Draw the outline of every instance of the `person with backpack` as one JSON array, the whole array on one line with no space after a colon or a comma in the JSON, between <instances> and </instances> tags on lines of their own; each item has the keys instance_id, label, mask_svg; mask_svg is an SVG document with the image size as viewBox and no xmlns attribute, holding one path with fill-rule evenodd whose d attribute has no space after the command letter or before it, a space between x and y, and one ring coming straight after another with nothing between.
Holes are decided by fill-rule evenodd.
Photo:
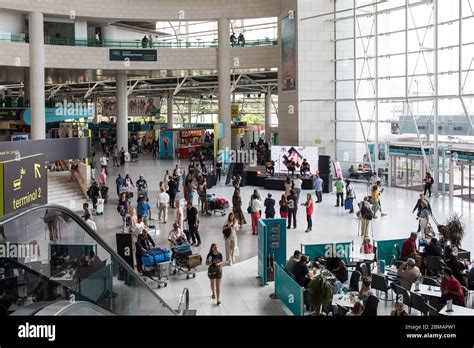
<instances>
[{"instance_id":1,"label":"person with backpack","mask_svg":"<svg viewBox=\"0 0 474 348\"><path fill-rule=\"evenodd\" d=\"M232 212L228 214L228 218L223 228L223 232L225 241L226 259L230 266L235 262L235 258L236 254L235 252L237 248L237 235L236 233L239 226L234 214Z\"/></svg>"},{"instance_id":2,"label":"person with backpack","mask_svg":"<svg viewBox=\"0 0 474 348\"><path fill-rule=\"evenodd\" d=\"M296 229L297 227L297 222L296 218L297 214L297 199L295 195L293 190L291 190L289 195L288 198L288 222L287 229L291 229L292 219L293 221L293 228Z\"/></svg>"},{"instance_id":3,"label":"person with backpack","mask_svg":"<svg viewBox=\"0 0 474 348\"><path fill-rule=\"evenodd\" d=\"M367 196L364 200L358 203L359 210L357 213L357 215L360 220L361 232L361 236L365 238L368 238L368 230L370 221L373 219L373 213L368 200Z\"/></svg>"},{"instance_id":4,"label":"person with backpack","mask_svg":"<svg viewBox=\"0 0 474 348\"><path fill-rule=\"evenodd\" d=\"M94 181L87 191L88 197L91 198L93 205L93 209L96 210L97 210L97 202L100 197L101 199L101 194L99 186L96 181Z\"/></svg>"},{"instance_id":5,"label":"person with backpack","mask_svg":"<svg viewBox=\"0 0 474 348\"><path fill-rule=\"evenodd\" d=\"M429 197L431 197L431 189L434 182L433 178L430 173L426 173L426 176L424 180L423 179L424 187L424 196L426 196L427 192L429 193Z\"/></svg>"}]
</instances>

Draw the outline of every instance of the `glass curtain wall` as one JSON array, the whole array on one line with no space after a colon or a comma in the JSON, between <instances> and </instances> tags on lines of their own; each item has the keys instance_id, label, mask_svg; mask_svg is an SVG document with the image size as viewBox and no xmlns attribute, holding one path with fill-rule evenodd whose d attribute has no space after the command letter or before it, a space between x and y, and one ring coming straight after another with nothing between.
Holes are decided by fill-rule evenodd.
<instances>
[{"instance_id":1,"label":"glass curtain wall","mask_svg":"<svg viewBox=\"0 0 474 348\"><path fill-rule=\"evenodd\" d=\"M388 144L408 144L421 148L423 154L420 158L427 170L433 172L437 181L439 170L443 171L442 154L452 148L472 148L474 144L473 122L474 52L474 0L401 0L379 1L357 0L338 0L335 4L334 18L336 37L336 86L337 158L346 168L362 164L373 170L389 167Z\"/></svg>"}]
</instances>

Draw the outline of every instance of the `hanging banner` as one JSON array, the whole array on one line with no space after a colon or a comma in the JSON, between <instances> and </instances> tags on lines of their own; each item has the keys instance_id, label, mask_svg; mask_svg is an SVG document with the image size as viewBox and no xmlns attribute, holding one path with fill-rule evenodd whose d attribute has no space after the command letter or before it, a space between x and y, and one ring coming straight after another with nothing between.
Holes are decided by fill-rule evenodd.
<instances>
[{"instance_id":1,"label":"hanging banner","mask_svg":"<svg viewBox=\"0 0 474 348\"><path fill-rule=\"evenodd\" d=\"M231 106L231 115L232 119L238 118L239 116L239 105L235 103L234 102Z\"/></svg>"},{"instance_id":2,"label":"hanging banner","mask_svg":"<svg viewBox=\"0 0 474 348\"><path fill-rule=\"evenodd\" d=\"M292 91L296 90L296 28L295 11L290 11L291 14L282 19L281 28L282 26L281 41L282 72L282 91Z\"/></svg>"},{"instance_id":3,"label":"hanging banner","mask_svg":"<svg viewBox=\"0 0 474 348\"><path fill-rule=\"evenodd\" d=\"M152 97L148 98L128 98L128 117L137 116L155 116L160 114L161 106L161 97ZM112 116L117 116L117 104L115 98L101 98L101 112L99 112L103 116L111 117Z\"/></svg>"}]
</instances>

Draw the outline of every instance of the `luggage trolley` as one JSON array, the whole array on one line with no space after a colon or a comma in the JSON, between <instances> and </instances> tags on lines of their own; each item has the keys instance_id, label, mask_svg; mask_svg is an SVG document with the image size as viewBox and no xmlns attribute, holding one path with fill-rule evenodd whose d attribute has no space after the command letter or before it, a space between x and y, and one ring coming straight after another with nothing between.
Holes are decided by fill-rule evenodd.
<instances>
[{"instance_id":1,"label":"luggage trolley","mask_svg":"<svg viewBox=\"0 0 474 348\"><path fill-rule=\"evenodd\" d=\"M146 251L142 256L142 272L145 282L148 278L157 283L157 288L161 288L162 284L166 288L170 270L170 251L167 249L163 249L157 248L150 250ZM166 280L162 280L163 277Z\"/></svg>"},{"instance_id":2,"label":"luggage trolley","mask_svg":"<svg viewBox=\"0 0 474 348\"><path fill-rule=\"evenodd\" d=\"M221 214L221 216L225 216L226 215L226 211L230 206L229 202L224 198L217 198L213 197L216 195L212 194L208 194L207 196L208 206L209 211L213 212L215 216L217 212Z\"/></svg>"},{"instance_id":3,"label":"luggage trolley","mask_svg":"<svg viewBox=\"0 0 474 348\"><path fill-rule=\"evenodd\" d=\"M197 267L202 264L202 259L201 255L197 254L192 254L191 247L190 243L184 243L176 247L174 257L175 263L173 271L173 274L176 274L181 271L186 274L186 279L195 278L196 276Z\"/></svg>"}]
</instances>

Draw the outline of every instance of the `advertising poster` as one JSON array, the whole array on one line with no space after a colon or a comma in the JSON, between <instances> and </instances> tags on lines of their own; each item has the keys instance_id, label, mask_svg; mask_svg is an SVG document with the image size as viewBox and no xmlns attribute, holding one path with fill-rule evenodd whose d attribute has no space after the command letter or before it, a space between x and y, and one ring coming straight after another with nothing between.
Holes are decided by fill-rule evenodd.
<instances>
[{"instance_id":1,"label":"advertising poster","mask_svg":"<svg viewBox=\"0 0 474 348\"><path fill-rule=\"evenodd\" d=\"M334 165L334 169L336 174L336 178L342 178L340 179L344 180L342 170L340 164L340 162L335 162L333 163Z\"/></svg>"},{"instance_id":2,"label":"advertising poster","mask_svg":"<svg viewBox=\"0 0 474 348\"><path fill-rule=\"evenodd\" d=\"M317 172L318 166L319 155L317 147L284 146L271 146L271 158L275 163L275 173L288 173L288 165L294 162L296 168L295 173L299 173L301 165L305 158L310 166L310 172L314 174Z\"/></svg>"},{"instance_id":3,"label":"advertising poster","mask_svg":"<svg viewBox=\"0 0 474 348\"><path fill-rule=\"evenodd\" d=\"M173 131L162 131L160 135L160 158L165 159L173 159L174 157L174 135Z\"/></svg>"},{"instance_id":4,"label":"advertising poster","mask_svg":"<svg viewBox=\"0 0 474 348\"><path fill-rule=\"evenodd\" d=\"M128 116L154 116L159 115L161 106L161 97L151 97L149 98L128 98ZM103 98L101 101L102 116L117 116L117 106L115 98Z\"/></svg>"},{"instance_id":5,"label":"advertising poster","mask_svg":"<svg viewBox=\"0 0 474 348\"><path fill-rule=\"evenodd\" d=\"M282 51L282 91L292 91L296 89L296 20L294 15L289 15L282 19L281 47Z\"/></svg>"}]
</instances>

